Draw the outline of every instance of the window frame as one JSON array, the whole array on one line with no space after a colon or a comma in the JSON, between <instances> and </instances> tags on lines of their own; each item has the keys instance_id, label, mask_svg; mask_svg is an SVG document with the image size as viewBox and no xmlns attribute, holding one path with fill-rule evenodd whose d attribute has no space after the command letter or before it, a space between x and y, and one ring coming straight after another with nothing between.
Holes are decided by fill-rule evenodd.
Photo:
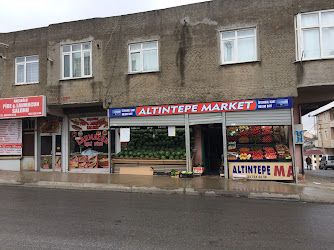
<instances>
[{"instance_id":1,"label":"window frame","mask_svg":"<svg viewBox=\"0 0 334 250\"><path fill-rule=\"evenodd\" d=\"M130 74L147 73L154 72L158 72L160 71L159 50L159 41L157 40L151 40L149 41L137 42L133 42L128 44L128 73ZM145 71L143 67L144 67L144 62L143 51L149 51L151 50L156 50L157 54L157 69L155 70L151 70ZM131 54L133 53L139 53L140 55L140 70L138 71L132 71L132 67ZM149 43L153 43L154 41L156 44L156 48L153 48L143 49L143 44ZM136 50L131 50L131 45L141 45L141 48Z\"/></svg>"},{"instance_id":2,"label":"window frame","mask_svg":"<svg viewBox=\"0 0 334 250\"><path fill-rule=\"evenodd\" d=\"M61 79L63 80L74 79L89 78L93 76L93 71L92 73L93 68L92 61L92 41L89 41L85 42L67 44L62 44L60 48L61 52ZM73 54L80 52L81 54L81 76L77 77L73 77ZM88 75L84 75L84 53L86 52L90 52L90 74ZM70 58L69 62L70 68L70 74L69 78L64 76L65 71L64 66L64 61L65 63L64 56L69 54ZM72 51L72 46L76 46L74 45L80 45L80 50L76 51ZM82 45L89 43L90 45L90 49L82 49ZM71 50L68 52L64 52L63 49L66 46L70 46Z\"/></svg>"},{"instance_id":3,"label":"window frame","mask_svg":"<svg viewBox=\"0 0 334 250\"><path fill-rule=\"evenodd\" d=\"M334 9L331 9L327 10L323 10L310 12L300 13L295 16L295 33L296 39L295 37L296 43L296 60L299 61L322 60L320 59L330 59L334 58L334 54L331 56L325 56L323 55L322 34L323 33L322 29L325 28L334 28L334 23L329 25L325 25L321 23L322 19L321 17L323 12L324 13L329 12L333 12L334 10ZM304 39L302 30L313 30L318 28L319 32L319 39L320 55L319 57L305 58L303 56L303 51L304 53L303 47ZM301 19L302 15L307 15L310 14L318 14L318 25L302 28Z\"/></svg>"},{"instance_id":4,"label":"window frame","mask_svg":"<svg viewBox=\"0 0 334 250\"><path fill-rule=\"evenodd\" d=\"M327 130L324 130L324 134L325 140L328 140L328 134Z\"/></svg>"},{"instance_id":5,"label":"window frame","mask_svg":"<svg viewBox=\"0 0 334 250\"><path fill-rule=\"evenodd\" d=\"M39 83L39 56L37 53L36 55L22 56L16 57L15 60L15 85L22 85L35 84ZM27 69L27 64L34 63L38 62L38 79L37 81L27 82L27 75L26 77L27 72L26 67ZM18 82L18 67L19 65L23 65L24 67L24 81L22 82ZM36 56L38 57L38 60L27 62L27 58L29 57L33 57ZM17 60L19 58L24 58L24 62L22 62L18 63Z\"/></svg>"},{"instance_id":6,"label":"window frame","mask_svg":"<svg viewBox=\"0 0 334 250\"><path fill-rule=\"evenodd\" d=\"M236 29L228 30L222 30L219 32L220 50L220 65L236 64L245 63L255 62L258 61L258 27L254 26L250 26L252 27L245 27ZM254 60L245 61L241 61L237 60L225 62L224 59L224 46L223 48L224 41L235 41L234 51L234 58L238 58L238 39L248 38L252 38L250 37L254 37L255 44L254 45L254 51L255 56ZM254 35L250 35L238 37L237 34L238 31L248 30L252 30L250 29L254 30ZM235 32L235 34L234 38L229 38L223 39L222 36L223 33L227 33L230 32Z\"/></svg>"}]
</instances>

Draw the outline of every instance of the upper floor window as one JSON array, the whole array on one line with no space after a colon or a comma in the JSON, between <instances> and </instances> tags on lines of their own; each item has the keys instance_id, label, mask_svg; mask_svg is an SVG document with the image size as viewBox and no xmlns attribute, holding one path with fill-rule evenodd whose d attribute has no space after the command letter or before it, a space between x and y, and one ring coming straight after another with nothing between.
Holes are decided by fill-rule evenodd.
<instances>
[{"instance_id":1,"label":"upper floor window","mask_svg":"<svg viewBox=\"0 0 334 250\"><path fill-rule=\"evenodd\" d=\"M70 78L74 78L87 77L92 76L92 56L91 43L89 42L87 43L67 45L62 46L62 78L65 79Z\"/></svg>"},{"instance_id":2,"label":"upper floor window","mask_svg":"<svg viewBox=\"0 0 334 250\"><path fill-rule=\"evenodd\" d=\"M257 49L256 28L252 28L250 29L244 29L222 32L221 33L221 64L228 64L246 62L257 61Z\"/></svg>"},{"instance_id":3,"label":"upper floor window","mask_svg":"<svg viewBox=\"0 0 334 250\"><path fill-rule=\"evenodd\" d=\"M299 14L296 17L296 25L297 47L297 60L306 60L315 59L330 58L334 58L334 42L333 44L334 36L334 11L333 10L329 11L321 11L309 13Z\"/></svg>"},{"instance_id":4,"label":"upper floor window","mask_svg":"<svg viewBox=\"0 0 334 250\"><path fill-rule=\"evenodd\" d=\"M38 83L39 81L39 56L37 55L32 55L34 56L18 57L15 60L15 73L16 71L15 78L15 84L23 84Z\"/></svg>"},{"instance_id":5,"label":"upper floor window","mask_svg":"<svg viewBox=\"0 0 334 250\"><path fill-rule=\"evenodd\" d=\"M148 72L157 71L159 70L158 49L158 42L156 41L152 41L154 42L150 42L131 44L129 46L129 72L131 73L144 72Z\"/></svg>"},{"instance_id":6,"label":"upper floor window","mask_svg":"<svg viewBox=\"0 0 334 250\"><path fill-rule=\"evenodd\" d=\"M326 115L326 113L325 111L323 115L324 117L324 121L325 123L327 119Z\"/></svg>"},{"instance_id":7,"label":"upper floor window","mask_svg":"<svg viewBox=\"0 0 334 250\"><path fill-rule=\"evenodd\" d=\"M325 136L325 140L328 140L328 134L326 129L324 132Z\"/></svg>"}]
</instances>

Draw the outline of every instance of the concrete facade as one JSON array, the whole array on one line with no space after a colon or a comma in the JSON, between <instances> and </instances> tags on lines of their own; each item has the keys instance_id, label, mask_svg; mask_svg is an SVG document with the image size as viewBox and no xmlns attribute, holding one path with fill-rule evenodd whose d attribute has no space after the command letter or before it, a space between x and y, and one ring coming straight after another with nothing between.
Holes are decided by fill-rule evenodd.
<instances>
[{"instance_id":1,"label":"concrete facade","mask_svg":"<svg viewBox=\"0 0 334 250\"><path fill-rule=\"evenodd\" d=\"M0 42L9 46L0 45L0 84L0 98L46 95L49 115L63 117L75 110L82 113L87 111L76 108L89 108L93 114L95 105L99 113L102 109L134 106L240 100L266 98L294 97L294 123L300 123L301 111L301 104L334 100L334 75L332 71L334 64L333 59L305 61L296 59L295 16L300 13L334 9L334 2L329 0L310 1L288 0L274 1L252 0L213 0L213 1L160 10L106 18L99 18L56 24L41 28L0 34ZM256 28L256 61L221 65L221 32L241 29ZM78 44L91 41L92 51L92 76L75 79L62 79L62 56L61 49L63 45ZM158 41L159 71L144 73L129 73L129 43ZM35 84L15 85L15 58L39 54L39 83ZM302 162L302 146L296 145L296 163L301 170Z\"/></svg>"},{"instance_id":2,"label":"concrete facade","mask_svg":"<svg viewBox=\"0 0 334 250\"><path fill-rule=\"evenodd\" d=\"M0 98L34 95L46 95L49 105L63 107L68 104L103 103L105 107L120 107L146 105L235 100L244 99L282 97L288 96L297 97L300 90L305 92L305 87L324 85L329 86L334 84L334 76L332 72L333 60L310 61L303 63L296 63L294 17L297 13L314 11L334 8L334 3L328 0L314 1L308 0L303 2L286 0L280 1L221 1L214 1L128 15L105 18L99 18L51 25L47 27L4 34L0 34L0 41L10 47L0 46L0 54L7 58L0 60ZM242 28L257 27L258 60L254 62L228 65L220 65L220 31ZM92 40L92 55L93 77L84 79L60 80L61 62L60 46L66 44L78 43ZM128 74L128 44L132 42L157 40L159 44L159 71L150 73ZM15 86L15 58L21 56L36 55L39 54L39 84ZM331 95L327 93L326 99L330 99ZM301 104L304 99L299 96ZM46 59L51 58L53 63Z\"/></svg>"}]
</instances>

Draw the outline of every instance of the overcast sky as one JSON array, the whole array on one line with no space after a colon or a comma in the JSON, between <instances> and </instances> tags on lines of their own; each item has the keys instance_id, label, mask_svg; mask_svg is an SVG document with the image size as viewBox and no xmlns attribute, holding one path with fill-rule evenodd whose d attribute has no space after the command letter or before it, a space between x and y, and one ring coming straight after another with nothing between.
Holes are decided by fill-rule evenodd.
<instances>
[{"instance_id":1,"label":"overcast sky","mask_svg":"<svg viewBox=\"0 0 334 250\"><path fill-rule=\"evenodd\" d=\"M165 8L182 5L199 2L203 2L206 0L94 0L22 0L0 0L0 33L29 29L47 26L50 24L99 17L107 17L126 14L146 11Z\"/></svg>"}]
</instances>

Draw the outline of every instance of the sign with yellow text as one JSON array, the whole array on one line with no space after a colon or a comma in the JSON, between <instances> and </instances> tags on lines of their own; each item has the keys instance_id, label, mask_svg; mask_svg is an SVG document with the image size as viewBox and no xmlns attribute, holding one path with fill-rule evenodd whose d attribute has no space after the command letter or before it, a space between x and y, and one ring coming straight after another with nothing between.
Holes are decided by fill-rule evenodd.
<instances>
[{"instance_id":1,"label":"sign with yellow text","mask_svg":"<svg viewBox=\"0 0 334 250\"><path fill-rule=\"evenodd\" d=\"M229 162L229 178L233 178L233 174L247 174L247 179L266 180L293 180L294 176L293 171L292 162Z\"/></svg>"}]
</instances>

